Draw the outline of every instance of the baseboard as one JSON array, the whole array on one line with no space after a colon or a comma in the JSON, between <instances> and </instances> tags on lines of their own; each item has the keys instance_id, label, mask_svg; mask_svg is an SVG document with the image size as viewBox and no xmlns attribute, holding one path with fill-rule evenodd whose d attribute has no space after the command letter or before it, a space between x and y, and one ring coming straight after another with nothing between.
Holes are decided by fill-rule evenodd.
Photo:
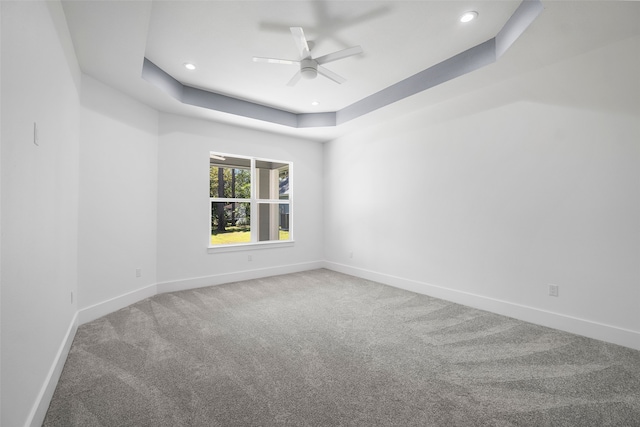
<instances>
[{"instance_id":1,"label":"baseboard","mask_svg":"<svg viewBox=\"0 0 640 427\"><path fill-rule=\"evenodd\" d=\"M475 294L468 293L426 283L333 262L325 261L324 268L418 293L423 294L517 319L536 324L595 339L635 349L640 351L640 333L635 331L578 318Z\"/></svg>"},{"instance_id":2,"label":"baseboard","mask_svg":"<svg viewBox=\"0 0 640 427\"><path fill-rule=\"evenodd\" d=\"M235 272L209 276L162 282L150 285L90 306L78 311L78 324L83 324L94 320L157 294L162 293L191 289L253 279L316 269L323 267L324 261L311 262Z\"/></svg>"},{"instance_id":3,"label":"baseboard","mask_svg":"<svg viewBox=\"0 0 640 427\"><path fill-rule=\"evenodd\" d=\"M293 273L321 268L324 266L324 261L311 262L272 267L221 274L215 275L162 282L157 284L157 293L163 293L192 289L229 283L240 281Z\"/></svg>"},{"instance_id":4,"label":"baseboard","mask_svg":"<svg viewBox=\"0 0 640 427\"><path fill-rule=\"evenodd\" d=\"M156 295L157 291L156 284L153 284L124 294L101 302L79 310L78 315L78 323L83 324L94 320L128 306L149 297Z\"/></svg>"},{"instance_id":5,"label":"baseboard","mask_svg":"<svg viewBox=\"0 0 640 427\"><path fill-rule=\"evenodd\" d=\"M58 350L40 391L24 426L35 427L40 427L44 421L47 411L60 377L78 327L78 313L76 312L71 321L64 338Z\"/></svg>"}]
</instances>

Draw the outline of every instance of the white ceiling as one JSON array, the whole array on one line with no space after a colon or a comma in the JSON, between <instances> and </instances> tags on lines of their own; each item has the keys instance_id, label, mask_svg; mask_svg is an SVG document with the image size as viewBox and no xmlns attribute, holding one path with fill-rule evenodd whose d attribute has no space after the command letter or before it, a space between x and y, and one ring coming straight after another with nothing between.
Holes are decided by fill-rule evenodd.
<instances>
[{"instance_id":1,"label":"white ceiling","mask_svg":"<svg viewBox=\"0 0 640 427\"><path fill-rule=\"evenodd\" d=\"M175 1L64 1L63 6L78 59L83 72L159 110L324 141L342 134L358 123L331 128L296 129L182 104L140 78L144 56L183 84L296 113L336 111L495 36L519 5L521 1L419 1L181 1ZM640 33L640 7L638 2L590 1L545 2L542 14L490 72L474 73L446 84L452 97L474 84L490 84L492 79L505 78ZM312 54L316 57L354 45L362 46L364 54L327 64L327 68L348 79L341 86L319 75L315 80L301 80L294 88L285 85L297 70L296 66L252 62L253 55L298 60L296 47L289 30L291 26L303 26L307 38L315 42ZM417 103L426 104L443 100L420 94L399 102L392 111L397 114L414 109ZM458 22L459 15L468 10L479 11L478 19L467 24ZM190 72L183 67L184 62L194 63L198 69Z\"/></svg>"}]
</instances>

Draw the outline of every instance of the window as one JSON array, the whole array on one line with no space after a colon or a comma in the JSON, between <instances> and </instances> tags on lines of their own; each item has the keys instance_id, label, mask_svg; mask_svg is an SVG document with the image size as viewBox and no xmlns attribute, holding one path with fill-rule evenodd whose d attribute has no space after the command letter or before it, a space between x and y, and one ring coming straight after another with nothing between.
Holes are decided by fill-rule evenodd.
<instances>
[{"instance_id":1,"label":"window","mask_svg":"<svg viewBox=\"0 0 640 427\"><path fill-rule=\"evenodd\" d=\"M210 152L210 247L288 241L292 241L292 191L292 181L291 177L292 163L286 162L227 155Z\"/></svg>"}]
</instances>

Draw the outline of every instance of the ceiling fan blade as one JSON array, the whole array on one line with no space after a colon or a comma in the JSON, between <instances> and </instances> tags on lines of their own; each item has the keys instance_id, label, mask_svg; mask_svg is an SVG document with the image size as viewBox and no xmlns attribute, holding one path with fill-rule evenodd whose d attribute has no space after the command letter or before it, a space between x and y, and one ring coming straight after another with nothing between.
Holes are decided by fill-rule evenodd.
<instances>
[{"instance_id":1,"label":"ceiling fan blade","mask_svg":"<svg viewBox=\"0 0 640 427\"><path fill-rule=\"evenodd\" d=\"M301 78L301 73L299 70L290 80L287 84L287 86L294 86Z\"/></svg>"},{"instance_id":2,"label":"ceiling fan blade","mask_svg":"<svg viewBox=\"0 0 640 427\"><path fill-rule=\"evenodd\" d=\"M331 62L351 56L357 55L363 52L361 46L355 46L328 54L315 59L318 64L325 64Z\"/></svg>"},{"instance_id":3,"label":"ceiling fan blade","mask_svg":"<svg viewBox=\"0 0 640 427\"><path fill-rule=\"evenodd\" d=\"M300 27L291 27L290 30L300 53L302 59L306 59L311 57L310 51L303 29Z\"/></svg>"},{"instance_id":4,"label":"ceiling fan blade","mask_svg":"<svg viewBox=\"0 0 640 427\"><path fill-rule=\"evenodd\" d=\"M288 65L293 64L299 64L299 61L296 61L284 59L271 58L261 57L253 57L253 61L256 62L260 62L278 64L284 64Z\"/></svg>"},{"instance_id":5,"label":"ceiling fan blade","mask_svg":"<svg viewBox=\"0 0 640 427\"><path fill-rule=\"evenodd\" d=\"M345 83L346 79L339 75L319 65L317 67L317 72L322 75L339 84Z\"/></svg>"}]
</instances>

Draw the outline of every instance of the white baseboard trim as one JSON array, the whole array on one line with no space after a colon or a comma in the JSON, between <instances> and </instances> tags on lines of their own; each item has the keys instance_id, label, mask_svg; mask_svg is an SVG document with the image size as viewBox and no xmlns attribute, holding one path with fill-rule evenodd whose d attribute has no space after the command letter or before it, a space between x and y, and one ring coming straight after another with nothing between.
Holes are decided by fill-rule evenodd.
<instances>
[{"instance_id":1,"label":"white baseboard trim","mask_svg":"<svg viewBox=\"0 0 640 427\"><path fill-rule=\"evenodd\" d=\"M123 308L149 297L153 296L157 294L157 284L153 284L147 286L95 304L78 311L78 322L80 325L94 320Z\"/></svg>"},{"instance_id":2,"label":"white baseboard trim","mask_svg":"<svg viewBox=\"0 0 640 427\"><path fill-rule=\"evenodd\" d=\"M84 324L121 309L157 294L191 289L259 278L323 268L324 260L304 263L285 265L281 266L235 272L209 276L176 280L157 283L121 295L79 310L78 315L78 325Z\"/></svg>"},{"instance_id":3,"label":"white baseboard trim","mask_svg":"<svg viewBox=\"0 0 640 427\"><path fill-rule=\"evenodd\" d=\"M510 317L536 324L635 349L640 351L640 332L617 327L548 311L479 295L456 290L360 268L332 262L324 261L324 268L414 292L438 298L456 303Z\"/></svg>"},{"instance_id":4,"label":"white baseboard trim","mask_svg":"<svg viewBox=\"0 0 640 427\"><path fill-rule=\"evenodd\" d=\"M322 268L324 267L324 261L311 262L287 265L235 272L216 275L162 282L157 284L157 292L162 293L179 291L223 284L266 277L299 272Z\"/></svg>"},{"instance_id":5,"label":"white baseboard trim","mask_svg":"<svg viewBox=\"0 0 640 427\"><path fill-rule=\"evenodd\" d=\"M76 312L73 317L61 344L56 354L48 373L26 421L25 427L40 427L44 421L47 411L60 377L78 327L78 313Z\"/></svg>"}]
</instances>

